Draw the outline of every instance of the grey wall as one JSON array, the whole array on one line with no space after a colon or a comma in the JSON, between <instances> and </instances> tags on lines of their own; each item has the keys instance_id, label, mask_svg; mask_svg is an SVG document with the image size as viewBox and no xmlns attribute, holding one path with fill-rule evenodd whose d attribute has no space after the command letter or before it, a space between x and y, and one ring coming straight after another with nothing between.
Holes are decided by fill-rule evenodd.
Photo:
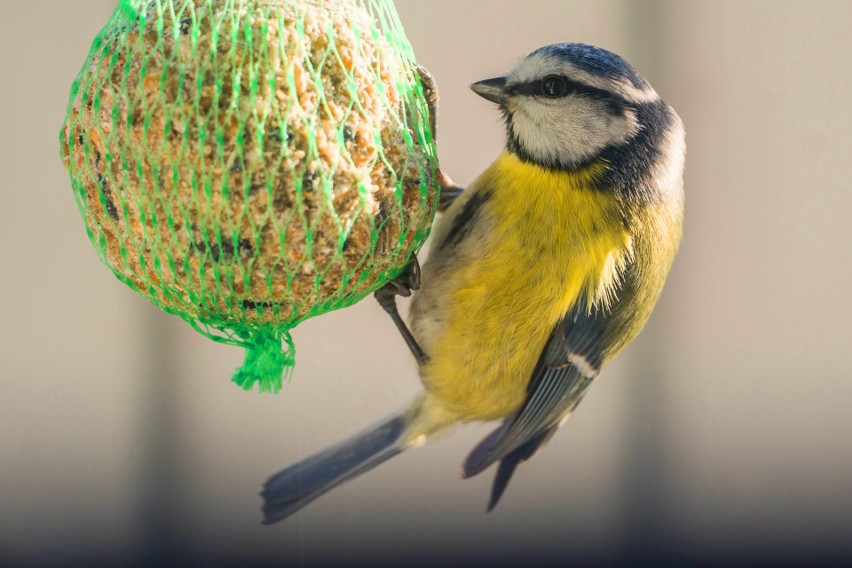
<instances>
[{"instance_id":1,"label":"grey wall","mask_svg":"<svg viewBox=\"0 0 852 568\"><path fill-rule=\"evenodd\" d=\"M158 312L116 281L91 250L58 155L58 134L71 82L114 4L109 0L5 2L0 27L0 158L2 164L0 236L0 559L23 563L129 561L174 558L215 564L251 560L314 566L335 557L355 564L388 561L460 563L534 561L652 561L749 559L754 562L852 560L852 442L852 311L847 291L852 289L852 160L852 4L844 2L431 1L395 1L420 61L433 70L442 92L439 144L443 167L463 184L471 181L501 149L501 125L494 109L467 90L467 83L505 71L523 54L543 44L569 40L599 44L630 59L681 114L688 128L687 217L684 245L657 311L645 332L603 375L567 426L535 460L522 467L498 510L484 514L491 473L461 482L458 469L467 451L488 429L466 426L339 489L283 525L261 527L257 491L267 475L396 409L419 389L414 366L391 324L372 301L305 323L295 331L299 362L291 383L277 396L244 393L227 381L243 354L206 340L177 319Z\"/></svg>"}]
</instances>

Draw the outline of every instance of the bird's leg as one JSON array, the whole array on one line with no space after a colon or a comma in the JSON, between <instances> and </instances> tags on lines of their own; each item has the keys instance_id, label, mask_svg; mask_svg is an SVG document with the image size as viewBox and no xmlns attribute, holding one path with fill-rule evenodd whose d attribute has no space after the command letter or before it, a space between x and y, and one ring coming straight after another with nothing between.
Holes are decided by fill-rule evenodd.
<instances>
[{"instance_id":1,"label":"bird's leg","mask_svg":"<svg viewBox=\"0 0 852 568\"><path fill-rule=\"evenodd\" d=\"M423 88L423 92L427 105L430 127L434 141L437 139L437 114L439 97L436 82L433 76L425 67L418 65L417 68ZM453 183L451 179L438 168L437 172L440 191L440 195L438 209L441 212L445 211L462 192L465 189Z\"/></svg>"},{"instance_id":2,"label":"bird's leg","mask_svg":"<svg viewBox=\"0 0 852 568\"><path fill-rule=\"evenodd\" d=\"M396 303L396 295L406 297L410 296L413 290L420 289L420 264L415 256L400 275L375 292L375 297L384 310L389 314L419 365L425 365L428 361L428 357L419 345L400 315Z\"/></svg>"}]
</instances>

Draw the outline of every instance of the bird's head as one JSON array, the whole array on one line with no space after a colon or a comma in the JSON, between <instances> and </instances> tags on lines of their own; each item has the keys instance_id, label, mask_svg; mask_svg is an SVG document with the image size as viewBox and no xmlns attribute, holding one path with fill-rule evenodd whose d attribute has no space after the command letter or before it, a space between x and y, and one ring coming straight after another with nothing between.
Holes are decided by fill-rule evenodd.
<instances>
[{"instance_id":1,"label":"bird's head","mask_svg":"<svg viewBox=\"0 0 852 568\"><path fill-rule=\"evenodd\" d=\"M633 138L643 128L638 110L641 106L660 102L657 93L624 59L606 50L585 44L565 43L543 47L526 56L506 75L471 84L472 91L500 106L507 124L507 147L522 158L540 165L564 169L576 169L587 164L609 147L624 144Z\"/></svg>"}]
</instances>

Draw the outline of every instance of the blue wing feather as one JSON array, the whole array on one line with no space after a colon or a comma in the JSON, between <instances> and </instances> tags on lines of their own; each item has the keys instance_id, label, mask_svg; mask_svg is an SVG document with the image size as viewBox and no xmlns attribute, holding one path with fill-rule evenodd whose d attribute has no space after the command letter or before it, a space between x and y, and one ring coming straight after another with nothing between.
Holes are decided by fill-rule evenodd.
<instances>
[{"instance_id":1,"label":"blue wing feather","mask_svg":"<svg viewBox=\"0 0 852 568\"><path fill-rule=\"evenodd\" d=\"M600 326L602 322L579 305L555 327L530 378L526 399L519 410L473 449L463 465L463 477L470 477L483 471L497 461L500 465L493 486L489 510L496 506L518 464L530 458L557 431L560 421L577 406L598 373L600 357L599 348ZM584 364L576 365L577 357L582 357Z\"/></svg>"}]
</instances>

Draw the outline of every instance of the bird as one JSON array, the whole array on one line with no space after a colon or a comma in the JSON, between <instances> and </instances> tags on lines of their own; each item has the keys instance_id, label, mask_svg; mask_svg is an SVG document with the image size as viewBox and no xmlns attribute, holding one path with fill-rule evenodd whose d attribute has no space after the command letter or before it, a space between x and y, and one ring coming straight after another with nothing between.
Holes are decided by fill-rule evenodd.
<instances>
[{"instance_id":1,"label":"bird","mask_svg":"<svg viewBox=\"0 0 852 568\"><path fill-rule=\"evenodd\" d=\"M544 46L523 57L507 74L472 83L471 90L497 106L505 123L506 144L496 160L469 186L457 192L433 227L431 253L421 269L415 264L396 294L415 289L409 309L409 328L397 321L417 360L423 391L400 411L348 439L270 477L262 490L264 523L273 525L321 496L456 423L499 421L497 428L474 447L462 465L462 477L472 477L497 464L487 510L495 508L519 464L534 456L566 421L607 363L634 339L646 323L660 295L681 241L684 206L685 127L676 112L626 60L605 49L577 42ZM378 298L392 304L393 292Z\"/></svg>"}]
</instances>

